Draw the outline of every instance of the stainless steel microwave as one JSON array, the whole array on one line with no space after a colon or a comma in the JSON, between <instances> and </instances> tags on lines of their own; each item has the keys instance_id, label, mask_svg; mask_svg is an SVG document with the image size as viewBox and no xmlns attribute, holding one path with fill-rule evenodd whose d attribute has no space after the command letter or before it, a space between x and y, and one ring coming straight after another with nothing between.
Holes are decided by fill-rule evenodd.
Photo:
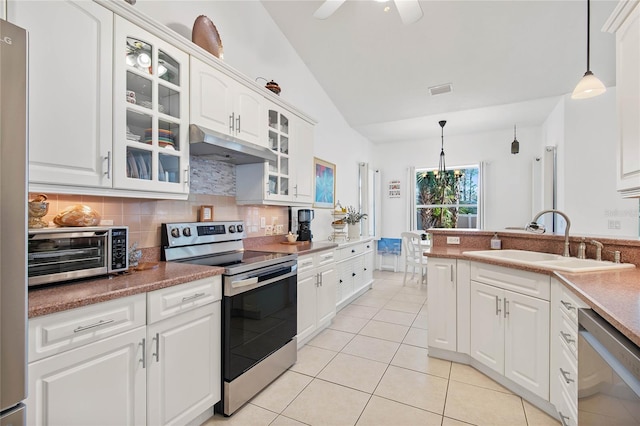
<instances>
[{"instance_id":1,"label":"stainless steel microwave","mask_svg":"<svg viewBox=\"0 0 640 426\"><path fill-rule=\"evenodd\" d=\"M55 283L77 279L105 275L128 270L128 226L110 226L108 227L71 227L30 229L28 233L28 286L34 286Z\"/></svg>"}]
</instances>

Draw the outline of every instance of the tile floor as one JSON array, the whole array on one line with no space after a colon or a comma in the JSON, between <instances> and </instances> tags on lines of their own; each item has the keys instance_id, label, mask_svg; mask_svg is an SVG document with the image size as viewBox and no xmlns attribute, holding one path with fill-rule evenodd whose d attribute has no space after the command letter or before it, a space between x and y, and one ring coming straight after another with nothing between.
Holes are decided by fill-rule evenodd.
<instances>
[{"instance_id":1,"label":"tile floor","mask_svg":"<svg viewBox=\"0 0 640 426\"><path fill-rule=\"evenodd\" d=\"M315 425L319 426L350 425L443 425L559 425L555 420L469 366L427 357L426 286L420 286L416 279L402 286L403 274L377 270L373 287L337 314L330 326L299 350L297 363L231 417L226 418L217 414L202 426L229 425Z\"/></svg>"}]
</instances>

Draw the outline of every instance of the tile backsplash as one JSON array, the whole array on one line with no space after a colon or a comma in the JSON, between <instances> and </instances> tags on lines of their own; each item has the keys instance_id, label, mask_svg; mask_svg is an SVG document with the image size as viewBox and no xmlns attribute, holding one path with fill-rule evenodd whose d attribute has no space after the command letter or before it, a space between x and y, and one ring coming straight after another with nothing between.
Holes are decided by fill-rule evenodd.
<instances>
[{"instance_id":1,"label":"tile backsplash","mask_svg":"<svg viewBox=\"0 0 640 426\"><path fill-rule=\"evenodd\" d=\"M214 206L213 220L244 220L248 237L256 237L265 235L265 229L260 228L261 218L265 217L266 225L277 224L283 225L283 235L288 232L288 212L287 207L266 206L240 206L236 204L234 196L196 194L192 193L186 201L167 200L158 200L59 194L47 194L49 205L48 213L43 219L52 226L56 226L52 221L59 211L71 205L80 204L88 205L99 213L103 220L114 225L125 225L129 227L130 235L130 244L138 242L138 248L147 248L160 247L160 227L161 223L188 221L197 221L201 205ZM36 193L29 193L29 201L35 197Z\"/></svg>"}]
</instances>

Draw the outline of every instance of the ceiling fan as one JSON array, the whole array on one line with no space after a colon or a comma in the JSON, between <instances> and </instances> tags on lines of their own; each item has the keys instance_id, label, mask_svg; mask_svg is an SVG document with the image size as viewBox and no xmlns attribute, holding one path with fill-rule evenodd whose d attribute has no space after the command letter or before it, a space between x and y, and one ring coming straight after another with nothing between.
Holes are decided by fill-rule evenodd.
<instances>
[{"instance_id":1,"label":"ceiling fan","mask_svg":"<svg viewBox=\"0 0 640 426\"><path fill-rule=\"evenodd\" d=\"M407 25L418 21L423 15L422 9L419 4L418 0L394 0L397 9L403 24ZM318 19L326 19L332 15L346 0L326 0L315 12L313 16ZM379 2L385 2L389 0L375 0Z\"/></svg>"}]
</instances>

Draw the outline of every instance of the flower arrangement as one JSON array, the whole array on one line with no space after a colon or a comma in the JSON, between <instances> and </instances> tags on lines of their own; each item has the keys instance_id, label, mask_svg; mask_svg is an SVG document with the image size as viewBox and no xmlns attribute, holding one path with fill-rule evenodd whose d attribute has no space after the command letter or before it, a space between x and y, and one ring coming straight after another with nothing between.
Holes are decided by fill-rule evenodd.
<instances>
[{"instance_id":1,"label":"flower arrangement","mask_svg":"<svg viewBox=\"0 0 640 426\"><path fill-rule=\"evenodd\" d=\"M344 221L350 225L358 224L361 220L366 219L367 215L366 213L364 214L356 211L354 207L350 205L347 209L347 213L344 219Z\"/></svg>"}]
</instances>

